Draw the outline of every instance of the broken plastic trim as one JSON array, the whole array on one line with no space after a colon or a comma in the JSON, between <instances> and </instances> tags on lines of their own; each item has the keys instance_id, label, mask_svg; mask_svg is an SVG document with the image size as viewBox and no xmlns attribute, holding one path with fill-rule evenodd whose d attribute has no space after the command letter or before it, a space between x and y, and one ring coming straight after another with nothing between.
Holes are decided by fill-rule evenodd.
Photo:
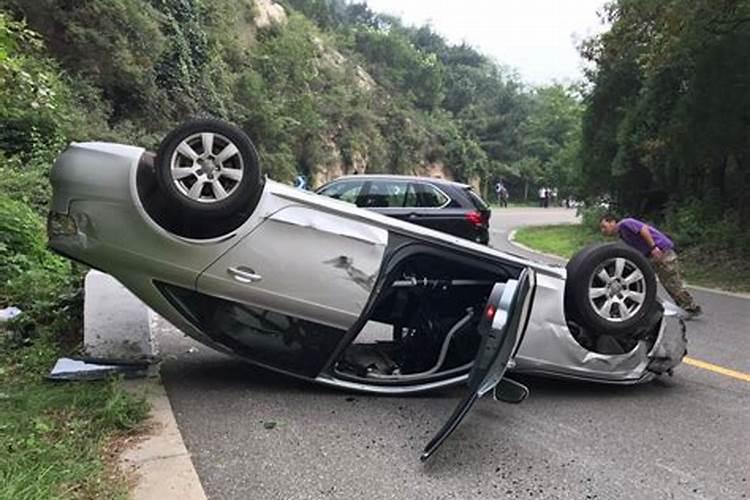
<instances>
[{"instance_id":1,"label":"broken plastic trim","mask_svg":"<svg viewBox=\"0 0 750 500\"><path fill-rule=\"evenodd\" d=\"M529 393L529 389L524 385L514 380L505 377L495 386L493 395L494 399L498 401L514 404L520 403L528 397Z\"/></svg>"},{"instance_id":2,"label":"broken plastic trim","mask_svg":"<svg viewBox=\"0 0 750 500\"><path fill-rule=\"evenodd\" d=\"M122 375L126 378L143 378L147 377L151 374L149 368L154 365L146 364L107 364L93 363L71 358L59 358L50 372L47 377L49 380L64 381L88 381L105 379L115 375Z\"/></svg>"}]
</instances>

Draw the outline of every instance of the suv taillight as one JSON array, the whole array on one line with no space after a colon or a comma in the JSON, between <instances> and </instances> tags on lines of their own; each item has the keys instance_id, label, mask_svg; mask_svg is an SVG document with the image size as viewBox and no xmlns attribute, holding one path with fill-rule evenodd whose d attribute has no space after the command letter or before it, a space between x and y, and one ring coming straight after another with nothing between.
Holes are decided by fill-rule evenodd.
<instances>
[{"instance_id":1,"label":"suv taillight","mask_svg":"<svg viewBox=\"0 0 750 500\"><path fill-rule=\"evenodd\" d=\"M474 211L466 213L465 217L472 225L477 226L481 226L485 224L484 218L481 212L477 211Z\"/></svg>"}]
</instances>

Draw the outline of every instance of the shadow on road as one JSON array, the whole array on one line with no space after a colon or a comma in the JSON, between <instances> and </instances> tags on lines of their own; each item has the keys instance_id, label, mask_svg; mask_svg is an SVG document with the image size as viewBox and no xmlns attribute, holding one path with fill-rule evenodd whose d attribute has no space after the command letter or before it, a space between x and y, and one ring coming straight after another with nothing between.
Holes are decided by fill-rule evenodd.
<instances>
[{"instance_id":1,"label":"shadow on road","mask_svg":"<svg viewBox=\"0 0 750 500\"><path fill-rule=\"evenodd\" d=\"M166 362L162 368L162 373L168 384L190 385L193 389L224 389L230 391L240 389L259 389L264 392L275 391L286 393L313 393L317 395L357 395L355 391L344 391L257 367L241 361L212 355ZM530 376L515 376L514 378L528 386L534 399L542 398L552 400L571 397L579 399L623 398L663 393L676 387L674 382L667 377L658 378L646 384L624 385L601 384L579 381L559 380ZM396 396L411 399L445 399L457 398L462 395L464 388L460 386L418 395L406 396ZM388 396L373 396L368 393L368 397L391 398Z\"/></svg>"}]
</instances>

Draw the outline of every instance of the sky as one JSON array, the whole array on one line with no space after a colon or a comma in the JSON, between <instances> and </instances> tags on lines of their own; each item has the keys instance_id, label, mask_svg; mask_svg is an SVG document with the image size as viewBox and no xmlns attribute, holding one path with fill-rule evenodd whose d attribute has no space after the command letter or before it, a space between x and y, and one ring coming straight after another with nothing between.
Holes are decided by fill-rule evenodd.
<instances>
[{"instance_id":1,"label":"sky","mask_svg":"<svg viewBox=\"0 0 750 500\"><path fill-rule=\"evenodd\" d=\"M399 16L405 24L417 25L430 24L434 30L453 43L465 42L504 65L514 68L525 82L536 85L558 82L573 82L581 79L583 63L575 47L580 40L605 30L596 13L606 4L604 0L365 0L371 10Z\"/></svg>"}]
</instances>

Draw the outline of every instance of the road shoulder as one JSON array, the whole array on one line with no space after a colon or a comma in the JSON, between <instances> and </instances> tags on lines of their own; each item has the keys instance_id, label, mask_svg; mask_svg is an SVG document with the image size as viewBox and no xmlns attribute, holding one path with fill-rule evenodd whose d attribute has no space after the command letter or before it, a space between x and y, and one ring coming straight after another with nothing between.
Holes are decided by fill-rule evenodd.
<instances>
[{"instance_id":1,"label":"road shoulder","mask_svg":"<svg viewBox=\"0 0 750 500\"><path fill-rule=\"evenodd\" d=\"M127 389L140 393L144 392L152 410L146 425L152 430L148 436L133 447L126 450L120 455L120 466L125 473L135 478L135 483L130 496L135 500L160 500L168 498L178 498L182 500L205 500L206 496L181 435L164 387L159 378L127 381Z\"/></svg>"}]
</instances>

